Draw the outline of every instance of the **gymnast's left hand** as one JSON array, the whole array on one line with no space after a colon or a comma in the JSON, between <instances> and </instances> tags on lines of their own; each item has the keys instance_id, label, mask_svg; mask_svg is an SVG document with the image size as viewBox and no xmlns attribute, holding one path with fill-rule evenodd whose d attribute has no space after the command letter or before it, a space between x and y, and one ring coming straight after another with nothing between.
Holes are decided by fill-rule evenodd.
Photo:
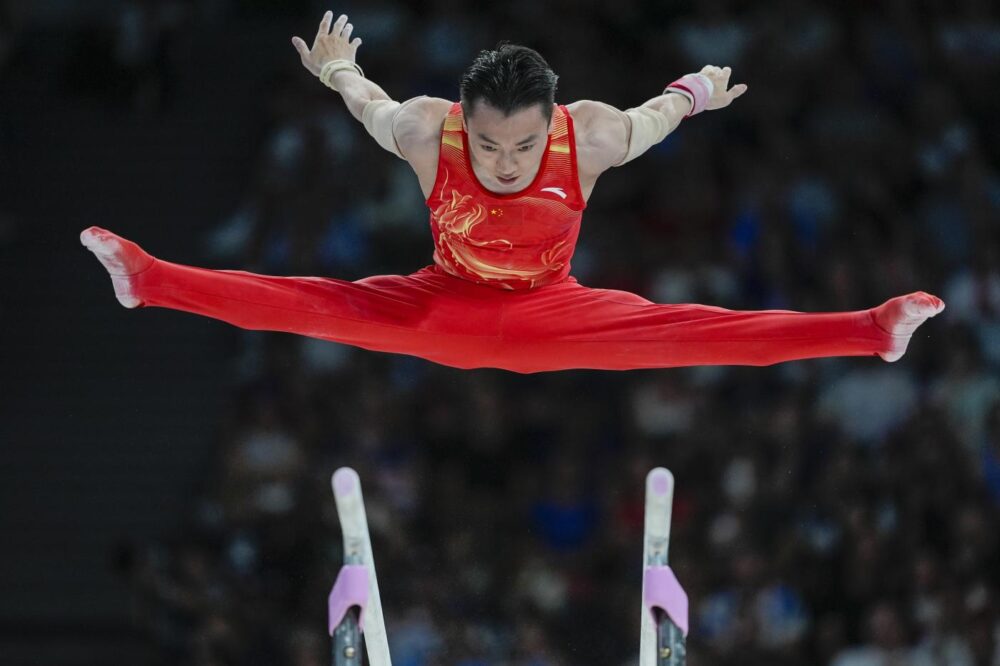
<instances>
[{"instance_id":1,"label":"gymnast's left hand","mask_svg":"<svg viewBox=\"0 0 1000 666\"><path fill-rule=\"evenodd\" d=\"M713 86L713 93L706 106L706 110L713 110L726 107L734 100L746 92L749 87L745 84L738 84L729 89L729 81L731 74L731 67L721 68L707 64L699 73L711 79Z\"/></svg>"}]
</instances>

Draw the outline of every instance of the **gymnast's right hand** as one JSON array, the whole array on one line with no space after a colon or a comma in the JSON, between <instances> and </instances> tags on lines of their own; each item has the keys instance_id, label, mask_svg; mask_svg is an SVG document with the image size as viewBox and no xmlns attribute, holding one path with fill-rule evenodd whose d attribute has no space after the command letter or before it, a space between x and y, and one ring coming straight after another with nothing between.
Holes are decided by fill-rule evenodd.
<instances>
[{"instance_id":1,"label":"gymnast's right hand","mask_svg":"<svg viewBox=\"0 0 1000 666\"><path fill-rule=\"evenodd\" d=\"M309 49L303 39L296 36L292 38L292 43L301 57L302 63L314 76L318 76L324 64L337 59L343 59L355 62L357 48L362 42L361 38L350 39L353 28L352 24L348 23L346 15L341 15L330 29L333 13L329 11L324 14L311 49Z\"/></svg>"}]
</instances>

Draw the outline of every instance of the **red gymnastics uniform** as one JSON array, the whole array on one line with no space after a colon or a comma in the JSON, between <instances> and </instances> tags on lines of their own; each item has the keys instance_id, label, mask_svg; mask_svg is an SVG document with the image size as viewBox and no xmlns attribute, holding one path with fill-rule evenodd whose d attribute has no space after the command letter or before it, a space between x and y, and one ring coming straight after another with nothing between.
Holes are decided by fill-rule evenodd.
<instances>
[{"instance_id":1,"label":"red gymnastics uniform","mask_svg":"<svg viewBox=\"0 0 1000 666\"><path fill-rule=\"evenodd\" d=\"M243 271L196 268L158 259L131 280L142 307L165 307L212 317L245 329L288 332L378 351L412 355L455 368L499 368L522 373L571 369L619 370L704 365L766 365L805 358L875 355L890 348L890 336L875 323L872 310L832 313L805 313L781 310L739 311L697 304L656 304L629 292L585 287L568 274L585 204L579 184L572 118L564 105L554 106L552 127L537 176L527 188L514 194L494 194L478 183L469 160L468 137L462 126L462 105L454 103L445 119L436 182L427 202L435 244L434 263L408 275L375 276L351 282L332 278L266 276Z\"/></svg>"}]
</instances>

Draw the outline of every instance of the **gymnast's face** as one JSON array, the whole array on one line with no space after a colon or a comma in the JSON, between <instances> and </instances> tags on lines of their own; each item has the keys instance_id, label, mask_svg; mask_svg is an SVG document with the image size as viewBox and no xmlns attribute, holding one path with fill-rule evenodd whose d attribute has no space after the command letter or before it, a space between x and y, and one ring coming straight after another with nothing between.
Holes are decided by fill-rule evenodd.
<instances>
[{"instance_id":1,"label":"gymnast's face","mask_svg":"<svg viewBox=\"0 0 1000 666\"><path fill-rule=\"evenodd\" d=\"M476 100L470 113L464 116L464 127L468 135L470 157L476 176L484 187L493 192L505 194L522 190L531 183L538 171L546 145L551 122L544 117L541 104L534 104L506 116L499 110L482 100Z\"/></svg>"}]
</instances>

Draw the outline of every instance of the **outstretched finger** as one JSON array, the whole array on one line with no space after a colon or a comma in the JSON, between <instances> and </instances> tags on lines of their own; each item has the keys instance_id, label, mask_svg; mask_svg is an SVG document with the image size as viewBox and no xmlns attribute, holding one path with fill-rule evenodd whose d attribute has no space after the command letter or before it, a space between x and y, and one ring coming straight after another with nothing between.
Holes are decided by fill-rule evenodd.
<instances>
[{"instance_id":1,"label":"outstretched finger","mask_svg":"<svg viewBox=\"0 0 1000 666\"><path fill-rule=\"evenodd\" d=\"M731 91L732 95L731 99L735 99L743 94L747 91L748 87L746 84L739 84L734 86Z\"/></svg>"},{"instance_id":2,"label":"outstretched finger","mask_svg":"<svg viewBox=\"0 0 1000 666\"><path fill-rule=\"evenodd\" d=\"M306 58L309 54L309 50L305 42L299 37L296 36L292 38L292 43L294 47L301 57Z\"/></svg>"},{"instance_id":3,"label":"outstretched finger","mask_svg":"<svg viewBox=\"0 0 1000 666\"><path fill-rule=\"evenodd\" d=\"M332 11L327 11L324 15L319 25L317 33L314 41L313 48L314 48L320 39L328 35L330 30L330 23L332 20Z\"/></svg>"},{"instance_id":4,"label":"outstretched finger","mask_svg":"<svg viewBox=\"0 0 1000 666\"><path fill-rule=\"evenodd\" d=\"M348 20L347 15L341 14L338 18L334 24L330 32L331 35L336 36L340 35L346 24Z\"/></svg>"},{"instance_id":5,"label":"outstretched finger","mask_svg":"<svg viewBox=\"0 0 1000 666\"><path fill-rule=\"evenodd\" d=\"M342 37L348 40L350 39L350 36L353 30L353 26L351 23L347 23L343 30L341 34Z\"/></svg>"},{"instance_id":6,"label":"outstretched finger","mask_svg":"<svg viewBox=\"0 0 1000 666\"><path fill-rule=\"evenodd\" d=\"M362 41L359 37L353 40L350 45L352 46L356 53L357 48L361 45Z\"/></svg>"}]
</instances>

